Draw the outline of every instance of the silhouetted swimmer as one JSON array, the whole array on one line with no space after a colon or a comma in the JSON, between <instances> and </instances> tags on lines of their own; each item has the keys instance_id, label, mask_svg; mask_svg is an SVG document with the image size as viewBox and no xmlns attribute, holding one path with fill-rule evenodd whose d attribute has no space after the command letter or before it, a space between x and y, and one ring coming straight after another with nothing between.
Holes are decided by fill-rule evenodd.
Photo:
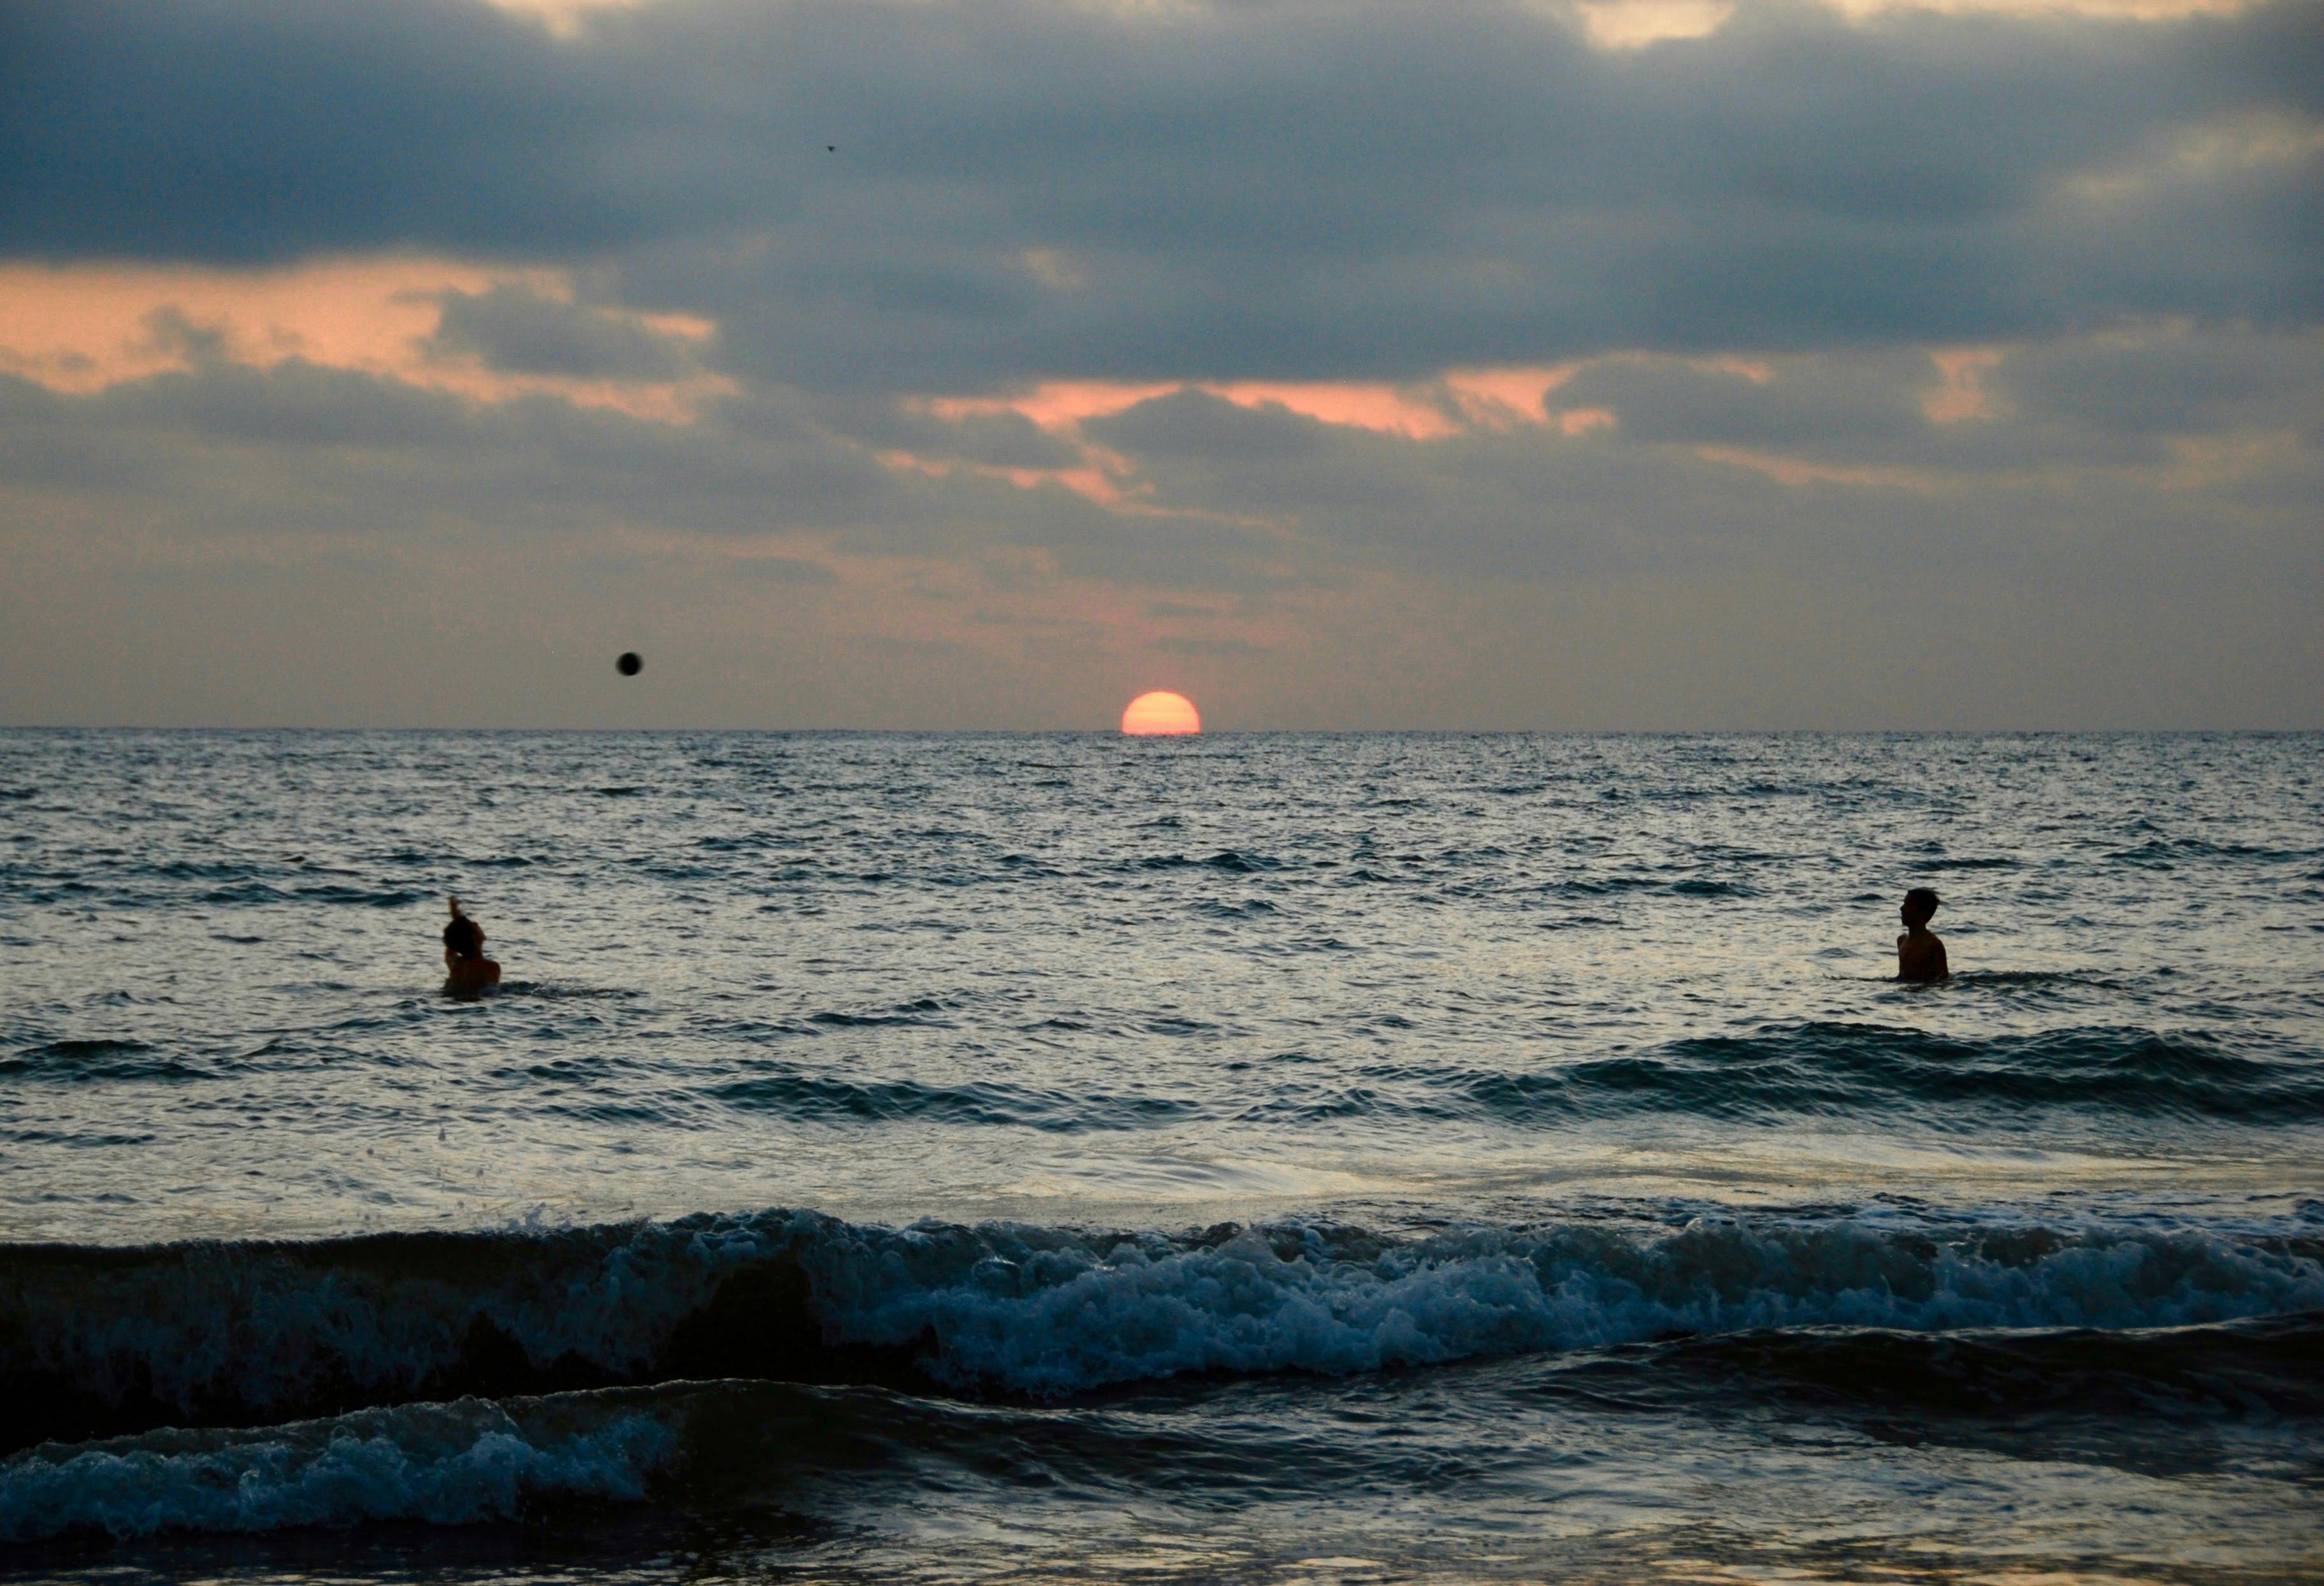
<instances>
[{"instance_id":1,"label":"silhouetted swimmer","mask_svg":"<svg viewBox=\"0 0 2324 1586\"><path fill-rule=\"evenodd\" d=\"M1943 941L1925 927L1941 902L1934 890L1923 887L1908 890L1900 913L1907 932L1898 938L1898 978L1904 982L1941 982L1950 977Z\"/></svg>"},{"instance_id":2,"label":"silhouetted swimmer","mask_svg":"<svg viewBox=\"0 0 2324 1586\"><path fill-rule=\"evenodd\" d=\"M498 984L502 973L500 964L484 956L484 934L480 926L464 913L456 896L449 900L451 918L442 932L449 989L474 991Z\"/></svg>"}]
</instances>

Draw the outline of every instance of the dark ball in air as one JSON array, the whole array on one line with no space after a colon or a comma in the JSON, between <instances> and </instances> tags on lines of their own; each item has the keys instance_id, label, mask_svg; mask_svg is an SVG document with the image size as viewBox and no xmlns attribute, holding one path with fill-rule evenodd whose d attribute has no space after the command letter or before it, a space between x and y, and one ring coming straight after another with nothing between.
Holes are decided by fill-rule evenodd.
<instances>
[{"instance_id":1,"label":"dark ball in air","mask_svg":"<svg viewBox=\"0 0 2324 1586\"><path fill-rule=\"evenodd\" d=\"M642 665L641 658L634 651L622 653L616 663L617 669L623 677L634 677L641 671Z\"/></svg>"}]
</instances>

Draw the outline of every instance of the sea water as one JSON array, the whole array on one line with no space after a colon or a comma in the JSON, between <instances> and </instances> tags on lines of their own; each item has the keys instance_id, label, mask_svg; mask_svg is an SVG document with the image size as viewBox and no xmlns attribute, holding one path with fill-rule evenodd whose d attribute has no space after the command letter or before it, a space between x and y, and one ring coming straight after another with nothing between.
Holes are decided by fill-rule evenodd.
<instances>
[{"instance_id":1,"label":"sea water","mask_svg":"<svg viewBox=\"0 0 2324 1586\"><path fill-rule=\"evenodd\" d=\"M0 1574L120 1580L1898 1579L2279 1580L2324 1572L2324 740L2314 736L1850 737L582 735L9 733L0 748ZM1956 978L1935 987L1892 981L1901 894L1934 885ZM438 936L456 892L506 971L497 995L447 995Z\"/></svg>"}]
</instances>

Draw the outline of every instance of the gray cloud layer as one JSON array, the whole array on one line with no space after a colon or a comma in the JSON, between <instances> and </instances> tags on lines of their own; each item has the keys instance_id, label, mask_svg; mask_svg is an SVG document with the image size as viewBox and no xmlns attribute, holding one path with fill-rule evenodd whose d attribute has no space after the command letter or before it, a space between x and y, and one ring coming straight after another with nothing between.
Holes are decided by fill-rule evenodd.
<instances>
[{"instance_id":1,"label":"gray cloud layer","mask_svg":"<svg viewBox=\"0 0 2324 1586\"><path fill-rule=\"evenodd\" d=\"M391 247L597 263L621 296L718 318L733 367L820 387L963 390L1043 374L1305 378L1406 377L1452 364L1545 361L1612 346L1787 348L1883 339L1969 340L2055 334L2129 315L2306 324L2324 307L2324 149L2247 158L2236 139L2313 131L2324 111L2324 5L2296 0L2169 24L1901 14L1858 26L1808 5L1748 5L1715 38L1607 53L1539 5L1290 0L1124 12L1001 0L972 5L682 0L596 14L573 40L480 6L437 0L16 0L0 14L0 253L246 263ZM2186 141L2209 128L2228 145L2190 155Z\"/></svg>"}]
</instances>

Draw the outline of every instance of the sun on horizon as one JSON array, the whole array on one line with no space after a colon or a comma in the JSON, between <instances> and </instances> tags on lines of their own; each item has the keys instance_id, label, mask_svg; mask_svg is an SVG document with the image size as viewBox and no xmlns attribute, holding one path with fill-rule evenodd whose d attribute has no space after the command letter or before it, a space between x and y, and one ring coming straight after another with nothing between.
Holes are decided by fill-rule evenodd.
<instances>
[{"instance_id":1,"label":"sun on horizon","mask_svg":"<svg viewBox=\"0 0 2324 1586\"><path fill-rule=\"evenodd\" d=\"M1192 701L1178 693L1157 689L1139 695L1128 705L1121 716L1120 730L1126 735L1188 735L1201 733L1200 715Z\"/></svg>"}]
</instances>

